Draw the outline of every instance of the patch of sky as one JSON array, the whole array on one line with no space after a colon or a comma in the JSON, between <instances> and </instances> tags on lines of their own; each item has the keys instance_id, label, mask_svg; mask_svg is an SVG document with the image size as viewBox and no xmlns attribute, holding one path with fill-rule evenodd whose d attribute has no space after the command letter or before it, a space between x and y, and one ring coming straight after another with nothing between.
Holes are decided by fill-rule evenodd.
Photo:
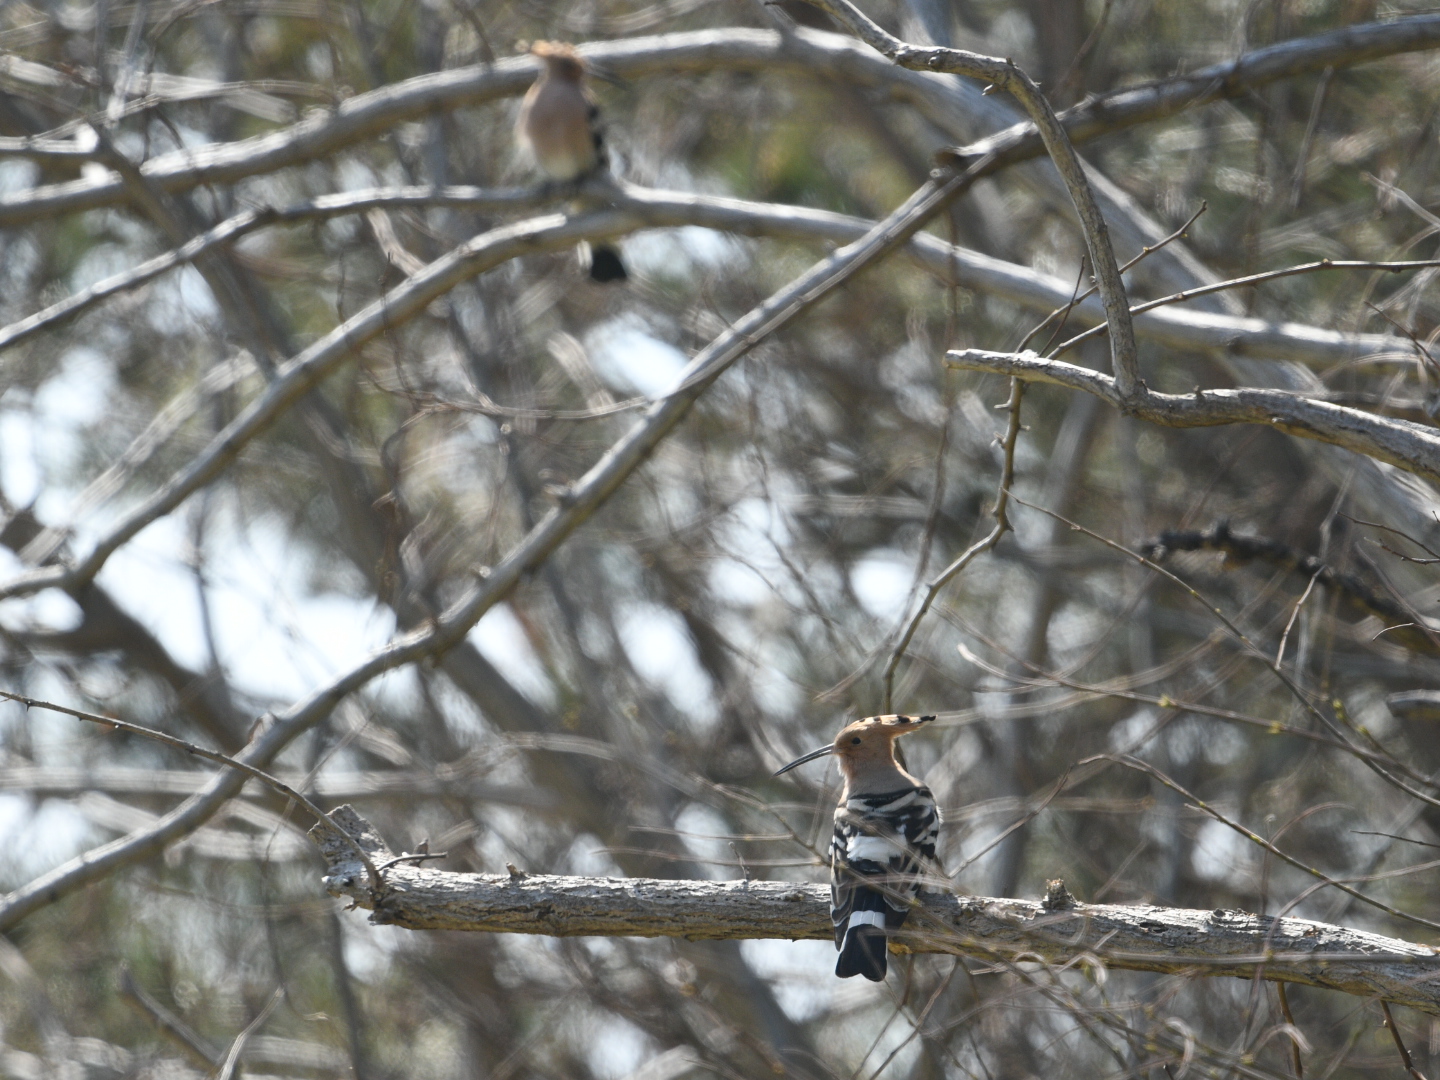
<instances>
[{"instance_id":1,"label":"patch of sky","mask_svg":"<svg viewBox=\"0 0 1440 1080\"><path fill-rule=\"evenodd\" d=\"M130 267L133 263L133 255L119 245L111 244L99 244L89 249L76 265L71 274L69 283L71 290L77 292L93 284Z\"/></svg>"},{"instance_id":2,"label":"patch of sky","mask_svg":"<svg viewBox=\"0 0 1440 1080\"><path fill-rule=\"evenodd\" d=\"M352 155L342 155L334 162L333 173L338 191L343 192L365 189L377 185L377 178L373 169L364 161Z\"/></svg>"},{"instance_id":3,"label":"patch of sky","mask_svg":"<svg viewBox=\"0 0 1440 1080\"><path fill-rule=\"evenodd\" d=\"M556 691L540 659L532 647L522 625L508 604L500 604L490 609L469 633L468 639L511 683L533 702L545 708L554 708L558 701Z\"/></svg>"},{"instance_id":4,"label":"patch of sky","mask_svg":"<svg viewBox=\"0 0 1440 1080\"><path fill-rule=\"evenodd\" d=\"M82 449L81 432L114 409L117 389L113 371L103 355L88 347L78 347L68 351L60 361L58 374L47 380L33 393L30 412L32 454L45 487L36 508L44 521L49 514L61 511L69 499L69 491L58 484L78 464Z\"/></svg>"},{"instance_id":5,"label":"patch of sky","mask_svg":"<svg viewBox=\"0 0 1440 1080\"><path fill-rule=\"evenodd\" d=\"M731 508L727 520L721 529L720 546L734 557L717 559L711 569L712 583L718 596L738 604L758 604L773 595L777 589L770 576L784 570L775 549L790 542L789 530L782 509L772 500L754 497L738 500Z\"/></svg>"},{"instance_id":6,"label":"patch of sky","mask_svg":"<svg viewBox=\"0 0 1440 1080\"><path fill-rule=\"evenodd\" d=\"M27 506L34 502L40 492L43 479L36 453L34 417L27 408L16 407L0 412L0 483L8 500L15 505Z\"/></svg>"},{"instance_id":7,"label":"patch of sky","mask_svg":"<svg viewBox=\"0 0 1440 1080\"><path fill-rule=\"evenodd\" d=\"M642 320L631 314L601 324L588 334L584 343L599 376L614 388L626 393L637 392L653 399L663 395L673 388L689 360L680 350L654 336Z\"/></svg>"},{"instance_id":8,"label":"patch of sky","mask_svg":"<svg viewBox=\"0 0 1440 1080\"><path fill-rule=\"evenodd\" d=\"M599 838L592 834L582 832L572 843L568 853L559 863L566 869L556 872L567 872L575 875L595 877L625 877L624 872Z\"/></svg>"},{"instance_id":9,"label":"patch of sky","mask_svg":"<svg viewBox=\"0 0 1440 1080\"><path fill-rule=\"evenodd\" d=\"M0 162L0 196L23 191L36 185L40 176L39 166L34 162L13 159Z\"/></svg>"},{"instance_id":10,"label":"patch of sky","mask_svg":"<svg viewBox=\"0 0 1440 1080\"><path fill-rule=\"evenodd\" d=\"M371 602L331 593L311 593L304 564L282 526L266 518L237 523L233 514L220 512L204 556L218 657L238 687L248 693L285 700L301 696L349 668L390 639L394 630L393 614ZM188 532L182 522L171 516L151 525L110 558L99 579L125 608L152 631L180 662L203 669L207 662L197 589L188 565L192 554Z\"/></svg>"},{"instance_id":11,"label":"patch of sky","mask_svg":"<svg viewBox=\"0 0 1440 1080\"><path fill-rule=\"evenodd\" d=\"M617 632L633 666L644 679L663 692L676 708L701 724L709 725L719 718L715 705L715 688L709 676L701 666L688 630L682 617L672 610L655 604L640 602L620 605L616 620Z\"/></svg>"},{"instance_id":12,"label":"patch of sky","mask_svg":"<svg viewBox=\"0 0 1440 1080\"><path fill-rule=\"evenodd\" d=\"M1115 723L1109 731L1109 744L1112 751L1135 754L1144 754L1154 749L1156 745L1156 737L1153 733L1156 727L1157 713L1149 707L1142 707L1128 717Z\"/></svg>"},{"instance_id":13,"label":"patch of sky","mask_svg":"<svg viewBox=\"0 0 1440 1080\"><path fill-rule=\"evenodd\" d=\"M765 714L773 718L793 715L801 706L806 696L800 686L777 664L764 664L757 666L751 677L751 691L757 704ZM770 655L776 654L771 650Z\"/></svg>"},{"instance_id":14,"label":"patch of sky","mask_svg":"<svg viewBox=\"0 0 1440 1080\"><path fill-rule=\"evenodd\" d=\"M730 826L721 815L711 808L701 804L691 803L686 805L676 817L674 826L685 846L694 858L700 861L699 869L702 875L712 880L731 880L744 876L738 866L730 842L722 838L731 832Z\"/></svg>"},{"instance_id":15,"label":"patch of sky","mask_svg":"<svg viewBox=\"0 0 1440 1080\"><path fill-rule=\"evenodd\" d=\"M363 982L379 978L391 965L393 957L404 947L413 941L413 933L391 926L374 926L367 921L369 913L362 909L355 909L340 915L342 931L342 943L346 964L353 976Z\"/></svg>"},{"instance_id":16,"label":"patch of sky","mask_svg":"<svg viewBox=\"0 0 1440 1080\"><path fill-rule=\"evenodd\" d=\"M1249 841L1233 830L1217 821L1208 820L1201 823L1196 835L1191 860L1196 874L1207 881L1234 882L1250 869L1255 849L1251 849Z\"/></svg>"},{"instance_id":17,"label":"patch of sky","mask_svg":"<svg viewBox=\"0 0 1440 1080\"><path fill-rule=\"evenodd\" d=\"M28 283L32 278L38 258L38 247L34 240L27 236L10 236L0 247L0 291L0 296L19 297L28 292Z\"/></svg>"},{"instance_id":18,"label":"patch of sky","mask_svg":"<svg viewBox=\"0 0 1440 1080\"><path fill-rule=\"evenodd\" d=\"M637 1026L621 1017L607 1013L595 1018L593 1036L589 1043L589 1062L594 1075L601 1080L619 1080L635 1071L646 1058L654 1053L654 1045L646 1034Z\"/></svg>"},{"instance_id":19,"label":"patch of sky","mask_svg":"<svg viewBox=\"0 0 1440 1080\"><path fill-rule=\"evenodd\" d=\"M213 294L200 273L194 267L188 266L160 283L165 293L171 294L173 302L197 322L211 320L218 316L218 308Z\"/></svg>"},{"instance_id":20,"label":"patch of sky","mask_svg":"<svg viewBox=\"0 0 1440 1080\"><path fill-rule=\"evenodd\" d=\"M57 589L47 589L31 596L10 598L0 602L0 623L5 629L18 632L25 631L64 632L76 629L84 619L80 607L71 597ZM9 550L5 548L5 554L11 556L3 573L4 578L8 579L29 568L20 563Z\"/></svg>"},{"instance_id":21,"label":"patch of sky","mask_svg":"<svg viewBox=\"0 0 1440 1080\"><path fill-rule=\"evenodd\" d=\"M758 976L769 982L780 1007L794 1022L805 1023L825 1013L831 1005L837 986L834 971L836 952L832 941L788 941L763 939L742 941L739 946L745 962Z\"/></svg>"},{"instance_id":22,"label":"patch of sky","mask_svg":"<svg viewBox=\"0 0 1440 1080\"><path fill-rule=\"evenodd\" d=\"M131 615L157 637L178 662L198 671L207 667L204 631L193 575L189 567L190 539L182 521L168 516L155 522L129 543L112 554L96 580Z\"/></svg>"},{"instance_id":23,"label":"patch of sky","mask_svg":"<svg viewBox=\"0 0 1440 1080\"><path fill-rule=\"evenodd\" d=\"M97 840L97 832L73 805L58 799L46 799L37 806L31 798L19 795L0 795L0 878L18 884L44 873L78 855Z\"/></svg>"},{"instance_id":24,"label":"patch of sky","mask_svg":"<svg viewBox=\"0 0 1440 1080\"><path fill-rule=\"evenodd\" d=\"M719 270L737 264L745 254L744 246L727 234L698 226L687 226L682 228L650 230L633 235L623 244L623 257L627 264L638 273L654 276L691 278L698 270Z\"/></svg>"},{"instance_id":25,"label":"patch of sky","mask_svg":"<svg viewBox=\"0 0 1440 1080\"><path fill-rule=\"evenodd\" d=\"M861 605L868 613L877 618L891 620L898 619L905 611L914 576L914 561L901 552L890 549L876 549L857 562L850 571L851 585Z\"/></svg>"},{"instance_id":26,"label":"patch of sky","mask_svg":"<svg viewBox=\"0 0 1440 1080\"><path fill-rule=\"evenodd\" d=\"M709 589L714 596L723 602L738 606L756 606L775 595L767 579L753 567L737 559L721 557L712 561L708 567Z\"/></svg>"},{"instance_id":27,"label":"patch of sky","mask_svg":"<svg viewBox=\"0 0 1440 1080\"><path fill-rule=\"evenodd\" d=\"M306 595L300 583L288 582L283 554L272 541L279 539L278 534L267 538L264 552L250 548L250 557L238 559L239 565L210 594L221 659L239 686L261 695L296 699L348 669L389 641L394 629L394 617L387 609L339 595Z\"/></svg>"}]
</instances>

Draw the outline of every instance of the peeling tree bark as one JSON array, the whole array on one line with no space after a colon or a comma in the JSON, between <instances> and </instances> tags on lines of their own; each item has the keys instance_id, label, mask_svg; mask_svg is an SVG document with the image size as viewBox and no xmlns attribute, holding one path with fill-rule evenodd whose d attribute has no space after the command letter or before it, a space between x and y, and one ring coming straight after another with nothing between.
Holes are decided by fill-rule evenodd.
<instances>
[{"instance_id":1,"label":"peeling tree bark","mask_svg":"<svg viewBox=\"0 0 1440 1080\"><path fill-rule=\"evenodd\" d=\"M1261 977L1387 1000L1440 1016L1440 948L1303 919L1260 916L1244 912L1076 903L1062 888L1043 901L929 894L891 945L892 951L946 953L994 961L1034 961L1059 966L1086 963L1121 969L1198 976ZM310 832L329 864L323 881L328 891L372 912L371 922L421 930L461 930L571 936L683 937L689 939L752 939L831 940L827 886L808 883L597 878L522 874L503 876L450 873L401 864L383 868L392 855L369 824L345 805L330 814L381 866L387 889L377 898L351 848L323 830Z\"/></svg>"}]
</instances>

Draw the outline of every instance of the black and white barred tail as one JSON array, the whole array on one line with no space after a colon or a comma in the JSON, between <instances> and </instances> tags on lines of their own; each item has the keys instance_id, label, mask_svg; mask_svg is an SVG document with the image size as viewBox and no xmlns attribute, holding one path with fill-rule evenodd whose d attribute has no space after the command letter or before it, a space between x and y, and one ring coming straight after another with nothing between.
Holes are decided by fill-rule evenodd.
<instances>
[{"instance_id":1,"label":"black and white barred tail","mask_svg":"<svg viewBox=\"0 0 1440 1080\"><path fill-rule=\"evenodd\" d=\"M837 809L831 848L832 888L831 914L839 956L835 973L843 979L859 974L873 981L882 981L887 971L887 932L897 930L906 920L926 863L933 861L940 817L929 788L919 786L879 793L854 795Z\"/></svg>"}]
</instances>

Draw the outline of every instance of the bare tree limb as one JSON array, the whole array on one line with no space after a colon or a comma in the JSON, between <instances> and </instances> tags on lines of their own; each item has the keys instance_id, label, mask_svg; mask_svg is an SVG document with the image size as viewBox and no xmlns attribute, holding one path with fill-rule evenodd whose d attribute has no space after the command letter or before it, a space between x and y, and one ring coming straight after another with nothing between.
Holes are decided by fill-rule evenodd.
<instances>
[{"instance_id":1,"label":"bare tree limb","mask_svg":"<svg viewBox=\"0 0 1440 1080\"><path fill-rule=\"evenodd\" d=\"M533 573L642 464L714 381L762 339L779 329L839 285L907 240L963 186L968 176L943 171L861 239L831 254L738 320L691 360L674 389L655 403L627 434L622 436L494 568L479 573L480 581L440 616L403 635L274 718L234 759L237 764L262 768L298 736L325 718L339 702L383 673L443 653L458 644L487 611L506 598L526 575ZM445 255L406 284L404 304L392 305L385 297L296 357L255 401L192 462L145 504L152 521L221 471L237 455L246 438L267 427L317 379L351 353L356 343L345 330L361 319L371 336L386 329L393 314L411 313L475 270L466 261L477 258L476 247L512 245L522 250L562 235L571 244L570 219L557 215L484 235ZM0 932L73 891L157 852L200 826L242 788L246 775L233 768L216 776L205 788L149 828L84 853L0 899ZM120 526L132 535L145 525L132 515ZM85 563L103 564L99 545ZM124 542L110 535L110 552Z\"/></svg>"},{"instance_id":2,"label":"bare tree limb","mask_svg":"<svg viewBox=\"0 0 1440 1080\"><path fill-rule=\"evenodd\" d=\"M478 105L522 94L536 74L537 62L528 55L421 76L361 94L288 127L235 142L189 148L158 156L142 164L141 171L167 191L183 191L205 183L226 183L313 160L378 135L397 124L441 110ZM1060 117L1073 142L1176 113L1182 109L1241 94L1276 80L1435 47L1440 41L1440 15L1421 15L1354 26L1331 33L1283 42L1179 78L1132 88L1082 103ZM718 69L805 72L826 71L870 85L888 83L911 94L924 88L911 72L900 72L864 47L840 35L798 28L786 33L740 29L709 30L586 44L580 52L621 78L634 79L656 74ZM112 176L37 187L0 198L0 229L125 201L124 182ZM996 156L987 173L1044 154L1043 144L1027 122L963 149L965 157Z\"/></svg>"},{"instance_id":3,"label":"bare tree limb","mask_svg":"<svg viewBox=\"0 0 1440 1080\"><path fill-rule=\"evenodd\" d=\"M917 70L940 71L985 79L1008 91L1028 113L1050 157L1065 182L1079 218L1105 312L1117 389L1123 398L1131 397L1140 386L1138 359L1129 304L1107 226L1079 158L1062 124L1034 81L1015 62L943 47L917 47L895 38L861 12L850 0L807 0L834 17L864 41L901 66Z\"/></svg>"},{"instance_id":4,"label":"bare tree limb","mask_svg":"<svg viewBox=\"0 0 1440 1080\"><path fill-rule=\"evenodd\" d=\"M359 845L332 822L326 813L299 791L275 777L254 766L218 752L207 749L160 731L119 719L51 703L0 690L0 698L23 704L28 709L33 708L60 713L108 728L121 730L217 763L238 771L268 786L304 808L316 820L317 825L339 831L340 840L359 856L373 887L380 888L382 881L379 872Z\"/></svg>"},{"instance_id":5,"label":"bare tree limb","mask_svg":"<svg viewBox=\"0 0 1440 1080\"><path fill-rule=\"evenodd\" d=\"M0 349L8 348L121 292L136 287L259 228L385 208L440 206L490 211L536 207L555 195L543 189L488 189L456 186L373 189L325 196L284 207L253 210L226 219L184 245L103 280L0 330ZM629 211L635 219L617 234L610 220L574 219L578 239L601 240L642 228L696 225L751 236L850 243L875 226L873 221L824 210L624 185L608 194L612 209ZM1136 336L1166 346L1294 361L1320 366L1400 348L1394 336L1375 334L1348 334L1309 325L1164 307L1133 313ZM904 251L918 264L943 281L1047 312L1070 301L1073 286L1050 275L948 243L924 232L909 239ZM1088 322L1103 321L1105 312L1097 300L1079 301L1073 316Z\"/></svg>"},{"instance_id":6,"label":"bare tree limb","mask_svg":"<svg viewBox=\"0 0 1440 1080\"><path fill-rule=\"evenodd\" d=\"M1206 911L1138 905L1087 905L1069 899L1037 901L929 894L895 942L898 951L951 953L988 959L1037 960L1050 964L1098 963L1119 969L1208 976L1252 978L1262 962L1265 978L1385 999L1440 1016L1440 949L1305 919L1274 918L1227 910ZM584 936L832 940L827 887L809 883L596 878L541 875L493 876L396 867L387 874L388 890L379 904L372 901L359 864L338 840L318 831L312 835L327 858L326 889L374 912L370 921L409 928ZM346 806L332 812L376 859L389 854L376 832Z\"/></svg>"},{"instance_id":7,"label":"bare tree limb","mask_svg":"<svg viewBox=\"0 0 1440 1080\"><path fill-rule=\"evenodd\" d=\"M1404 420L1380 416L1278 390L1248 388L1204 390L1182 395L1158 393L1145 388L1128 399L1119 394L1113 378L1100 372L1059 361L1046 360L1033 353L1013 354L971 349L948 353L947 366L958 369L984 371L1081 390L1103 399L1139 419L1169 427L1198 427L1237 424L1260 424L1300 437L1336 445L1393 465L1430 480L1440 482L1440 431Z\"/></svg>"},{"instance_id":8,"label":"bare tree limb","mask_svg":"<svg viewBox=\"0 0 1440 1080\"><path fill-rule=\"evenodd\" d=\"M1202 68L1192 73L1092 97L1061 113L1059 118L1073 142L1082 142L1118 129L1171 116L1182 110L1237 96L1269 83L1335 67L1351 66L1399 53L1432 49L1440 44L1440 15L1429 13L1397 19L1359 24L1322 34L1281 42L1249 52L1231 61ZM1006 164L1039 156L1044 147L1032 125L1024 122L952 153L968 158L978 154L994 154Z\"/></svg>"}]
</instances>

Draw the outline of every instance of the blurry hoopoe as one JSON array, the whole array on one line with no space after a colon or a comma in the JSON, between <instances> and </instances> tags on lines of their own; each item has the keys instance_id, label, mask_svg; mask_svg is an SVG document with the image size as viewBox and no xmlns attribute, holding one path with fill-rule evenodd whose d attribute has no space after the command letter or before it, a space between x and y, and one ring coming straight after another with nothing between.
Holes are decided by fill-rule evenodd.
<instances>
[{"instance_id":1,"label":"blurry hoopoe","mask_svg":"<svg viewBox=\"0 0 1440 1080\"><path fill-rule=\"evenodd\" d=\"M936 719L932 716L915 717L890 715L859 720L841 729L833 744L804 755L776 772L777 776L809 761L830 754L837 756L845 784L835 815L831 849L831 914L839 955L835 974L844 979L860 973L872 981L882 981L887 971L886 932L901 928L929 863L933 862L940 818L932 792L900 766L894 757L894 739Z\"/></svg>"},{"instance_id":2,"label":"blurry hoopoe","mask_svg":"<svg viewBox=\"0 0 1440 1080\"><path fill-rule=\"evenodd\" d=\"M609 166L598 124L598 110L584 84L586 69L584 61L570 44L543 41L534 43L529 51L544 62L544 70L525 95L515 129L517 141L532 154L536 163L547 176L558 181L577 181ZM600 283L627 279L627 274L615 248L605 243L593 247L589 276Z\"/></svg>"}]
</instances>

